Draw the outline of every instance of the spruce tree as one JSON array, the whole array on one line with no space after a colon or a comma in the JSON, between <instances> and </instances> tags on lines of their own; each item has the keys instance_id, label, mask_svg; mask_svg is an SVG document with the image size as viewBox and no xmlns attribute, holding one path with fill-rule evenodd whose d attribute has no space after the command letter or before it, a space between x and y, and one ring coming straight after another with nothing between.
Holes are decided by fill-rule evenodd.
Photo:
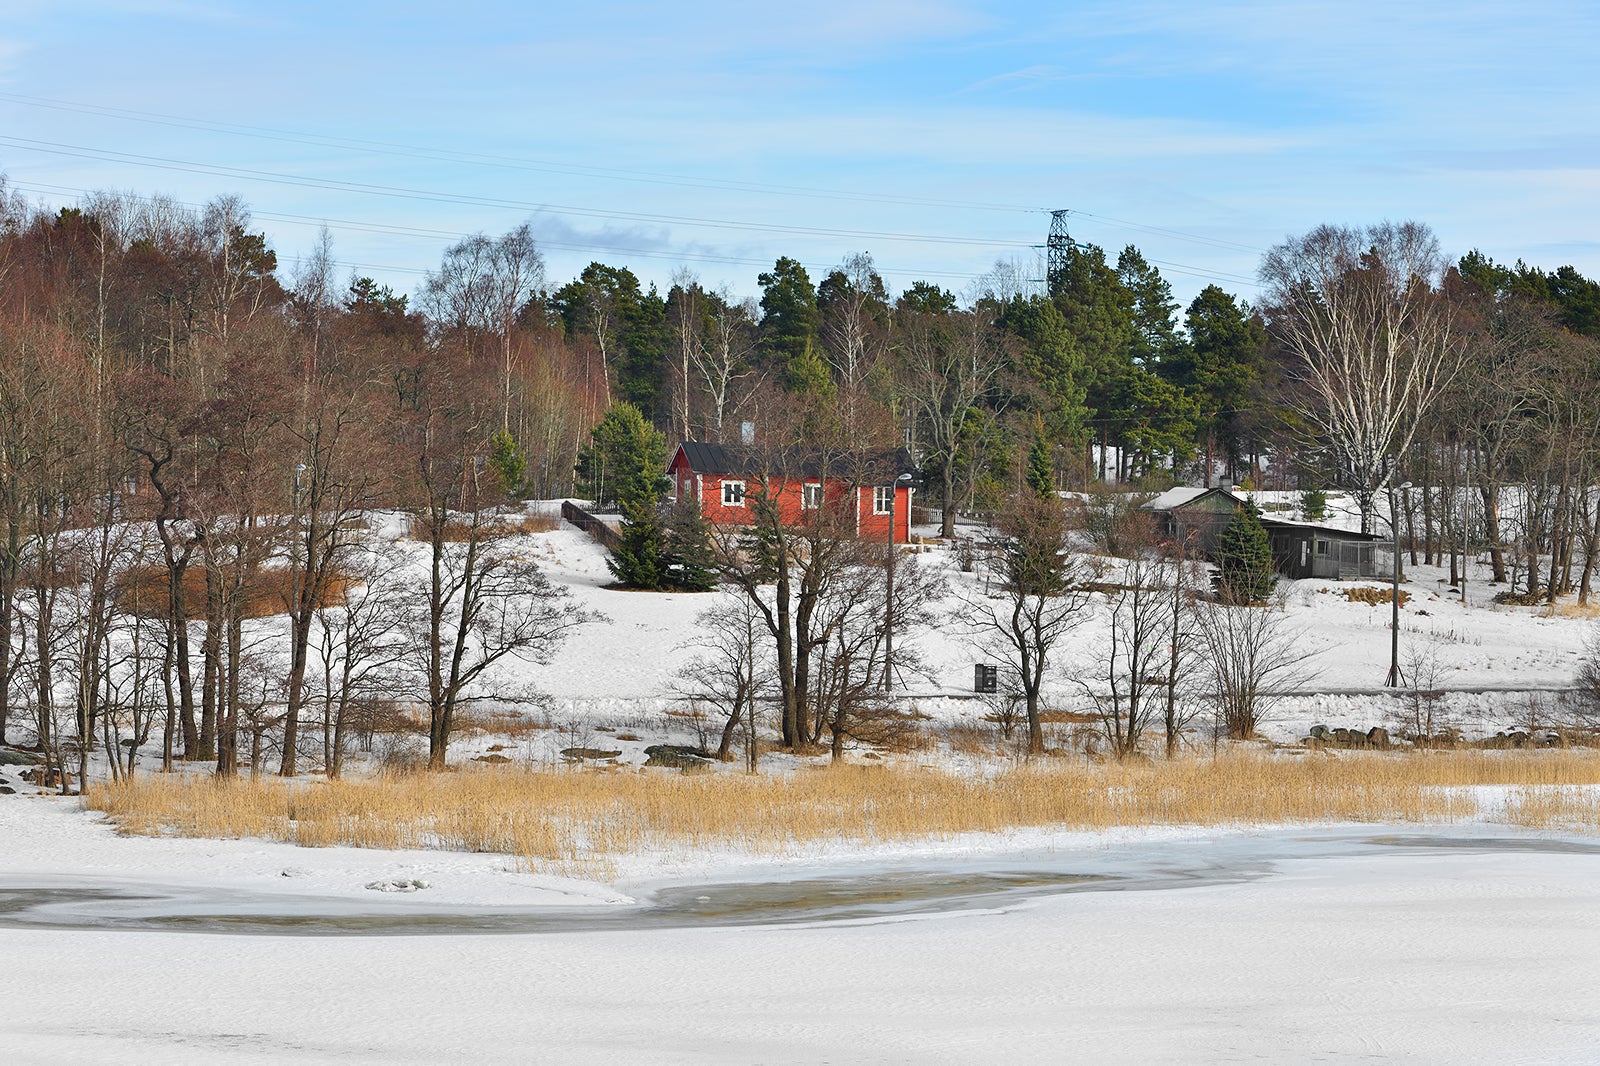
<instances>
[{"instance_id":1,"label":"spruce tree","mask_svg":"<svg viewBox=\"0 0 1600 1066\"><path fill-rule=\"evenodd\" d=\"M1042 419L1036 416L1034 420L1033 434L1029 449L1025 476L1028 485L1038 496L1047 498L1053 495L1055 488L1055 478L1049 443L1047 439Z\"/></svg>"},{"instance_id":2,"label":"spruce tree","mask_svg":"<svg viewBox=\"0 0 1600 1066\"><path fill-rule=\"evenodd\" d=\"M1269 539L1260 519L1260 514L1253 502L1247 501L1235 514L1219 537L1215 551L1216 561L1219 569L1218 592L1223 599L1236 605L1248 605L1264 601L1274 588L1276 580Z\"/></svg>"},{"instance_id":3,"label":"spruce tree","mask_svg":"<svg viewBox=\"0 0 1600 1066\"><path fill-rule=\"evenodd\" d=\"M620 582L626 586L644 589L660 589L665 585L667 575L664 554L664 536L659 513L660 493L657 480L638 477L619 493L622 524L618 543L611 548L608 565Z\"/></svg>"},{"instance_id":4,"label":"spruce tree","mask_svg":"<svg viewBox=\"0 0 1600 1066\"><path fill-rule=\"evenodd\" d=\"M666 582L672 587L691 592L709 591L715 586L716 576L710 529L696 500L691 497L682 501L668 513L666 520L664 561Z\"/></svg>"}]
</instances>

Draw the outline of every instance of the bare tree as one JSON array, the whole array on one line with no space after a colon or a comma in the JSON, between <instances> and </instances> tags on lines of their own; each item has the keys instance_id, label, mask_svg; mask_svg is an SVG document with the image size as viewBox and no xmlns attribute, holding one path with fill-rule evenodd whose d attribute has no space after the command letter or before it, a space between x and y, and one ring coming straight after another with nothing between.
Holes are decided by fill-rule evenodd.
<instances>
[{"instance_id":1,"label":"bare tree","mask_svg":"<svg viewBox=\"0 0 1600 1066\"><path fill-rule=\"evenodd\" d=\"M500 428L509 432L514 370L515 336L518 313L528 298L544 284L544 262L526 222L493 241L483 233L471 235L446 250L438 272L427 274L420 302L439 329L464 341L475 337L495 338L501 363Z\"/></svg>"},{"instance_id":2,"label":"bare tree","mask_svg":"<svg viewBox=\"0 0 1600 1066\"><path fill-rule=\"evenodd\" d=\"M737 729L744 729L747 768L753 773L757 764L756 724L759 701L773 683L772 646L762 616L748 597L724 600L696 617L695 636L689 646L700 652L679 671L677 687L687 698L711 706L726 715L715 757L727 761Z\"/></svg>"},{"instance_id":3,"label":"bare tree","mask_svg":"<svg viewBox=\"0 0 1600 1066\"><path fill-rule=\"evenodd\" d=\"M1083 584L1088 575L1084 563L1069 551L1067 520L1059 503L1025 492L1013 498L997 520L997 528L988 545L991 588L964 591L966 624L985 650L1002 661L1022 694L1028 726L1030 755L1045 751L1039 697L1062 640L1085 620L1090 600Z\"/></svg>"},{"instance_id":4,"label":"bare tree","mask_svg":"<svg viewBox=\"0 0 1600 1066\"><path fill-rule=\"evenodd\" d=\"M335 779L342 774L347 735L355 709L394 699L403 687L397 670L411 649L406 625L405 556L394 544L371 542L348 554L345 563L352 588L337 602L320 603L317 611L320 690L317 695L323 707L323 763L328 776Z\"/></svg>"},{"instance_id":5,"label":"bare tree","mask_svg":"<svg viewBox=\"0 0 1600 1066\"><path fill-rule=\"evenodd\" d=\"M1176 650L1173 602L1180 594L1168 564L1150 549L1125 561L1106 588L1107 638L1095 673L1078 681L1097 707L1105 736L1114 754L1120 758L1135 754L1147 727L1161 711L1171 669L1170 658Z\"/></svg>"},{"instance_id":6,"label":"bare tree","mask_svg":"<svg viewBox=\"0 0 1600 1066\"><path fill-rule=\"evenodd\" d=\"M725 286L711 302L708 330L702 345L691 351L691 358L703 380L711 406L711 435L713 440L722 442L724 420L732 400L731 391L733 384L749 374L749 360L755 350L758 333L755 326L757 309L753 298L738 303Z\"/></svg>"},{"instance_id":7,"label":"bare tree","mask_svg":"<svg viewBox=\"0 0 1600 1066\"><path fill-rule=\"evenodd\" d=\"M1408 451L1427 412L1462 366L1464 345L1453 307L1440 290L1447 268L1433 232L1420 223L1385 223L1359 228L1324 226L1272 248L1264 259L1259 273L1267 288L1271 327L1299 360L1300 412L1317 444L1330 450L1360 507L1363 532L1371 532L1374 500L1390 483L1398 457Z\"/></svg>"},{"instance_id":8,"label":"bare tree","mask_svg":"<svg viewBox=\"0 0 1600 1066\"><path fill-rule=\"evenodd\" d=\"M891 642L887 637L891 615L886 598L889 590L881 567L868 557L853 562L839 574L820 604L815 621L819 638L812 698L812 737L819 740L826 732L833 761L841 759L847 740L879 745L894 742L914 727L910 715L894 701L880 680L886 675L922 674L921 660L912 641ZM945 592L943 583L932 570L919 566L914 557L898 564L893 589L893 624L911 631L929 623L931 603Z\"/></svg>"},{"instance_id":9,"label":"bare tree","mask_svg":"<svg viewBox=\"0 0 1600 1066\"><path fill-rule=\"evenodd\" d=\"M939 472L942 510L941 536L948 539L954 535L956 478L967 442L964 430L977 401L1005 363L998 337L974 313L960 313L947 316L920 313L906 316L901 330L902 386L905 398L917 421L925 465Z\"/></svg>"},{"instance_id":10,"label":"bare tree","mask_svg":"<svg viewBox=\"0 0 1600 1066\"><path fill-rule=\"evenodd\" d=\"M517 694L490 686L492 668L503 660L544 663L568 632L595 616L574 606L565 587L554 585L513 539L514 530L497 508L505 494L484 463L489 436L481 379L447 348L434 352L424 370L413 410L402 421L402 444L411 467L412 527L425 543L427 576L408 613L412 675L429 711L429 768L443 770L457 709L467 702L486 699L514 700Z\"/></svg>"},{"instance_id":11,"label":"bare tree","mask_svg":"<svg viewBox=\"0 0 1600 1066\"><path fill-rule=\"evenodd\" d=\"M1197 616L1204 666L1217 707L1219 722L1227 737L1249 740L1278 700L1311 677L1301 635L1286 624L1286 617L1279 609L1206 603L1198 604Z\"/></svg>"}]
</instances>

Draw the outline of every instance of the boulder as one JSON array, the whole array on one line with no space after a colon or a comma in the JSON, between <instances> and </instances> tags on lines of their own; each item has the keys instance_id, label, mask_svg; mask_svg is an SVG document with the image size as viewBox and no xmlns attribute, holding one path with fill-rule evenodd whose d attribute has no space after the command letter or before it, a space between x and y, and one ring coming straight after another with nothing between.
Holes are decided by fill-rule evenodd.
<instances>
[{"instance_id":1,"label":"boulder","mask_svg":"<svg viewBox=\"0 0 1600 1066\"><path fill-rule=\"evenodd\" d=\"M645 765L679 769L686 772L708 770L714 761L713 757L701 749L678 745L660 744L646 747L645 752L647 759Z\"/></svg>"},{"instance_id":2,"label":"boulder","mask_svg":"<svg viewBox=\"0 0 1600 1066\"><path fill-rule=\"evenodd\" d=\"M563 758L571 762L576 762L585 760L604 761L616 759L621 754L620 750L601 749L588 747L570 747L561 749L560 753Z\"/></svg>"},{"instance_id":3,"label":"boulder","mask_svg":"<svg viewBox=\"0 0 1600 1066\"><path fill-rule=\"evenodd\" d=\"M1328 739L1329 735L1329 731L1326 725L1318 724L1311 727L1309 735L1312 738L1320 741Z\"/></svg>"},{"instance_id":4,"label":"boulder","mask_svg":"<svg viewBox=\"0 0 1600 1066\"><path fill-rule=\"evenodd\" d=\"M1368 731L1365 740L1371 746L1383 750L1388 750L1391 746L1391 739L1386 729L1374 726Z\"/></svg>"}]
</instances>

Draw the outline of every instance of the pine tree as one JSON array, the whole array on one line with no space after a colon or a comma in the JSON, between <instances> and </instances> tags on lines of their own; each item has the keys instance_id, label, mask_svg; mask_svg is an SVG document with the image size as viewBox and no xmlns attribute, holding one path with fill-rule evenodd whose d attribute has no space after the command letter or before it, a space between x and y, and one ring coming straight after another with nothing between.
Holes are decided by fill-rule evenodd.
<instances>
[{"instance_id":1,"label":"pine tree","mask_svg":"<svg viewBox=\"0 0 1600 1066\"><path fill-rule=\"evenodd\" d=\"M1218 539L1214 555L1219 569L1218 592L1225 601L1242 606L1264 601L1274 588L1276 580L1269 539L1260 519L1260 514L1254 503L1247 501L1235 514Z\"/></svg>"},{"instance_id":2,"label":"pine tree","mask_svg":"<svg viewBox=\"0 0 1600 1066\"><path fill-rule=\"evenodd\" d=\"M490 453L487 460L488 465L499 481L504 492L509 496L516 496L521 489L526 470L526 458L522 449L507 430L502 429L496 431L490 438Z\"/></svg>"},{"instance_id":3,"label":"pine tree","mask_svg":"<svg viewBox=\"0 0 1600 1066\"><path fill-rule=\"evenodd\" d=\"M641 477L651 486L660 478L666 463L666 443L664 435L650 425L636 406L626 402L613 405L599 424L590 431L590 444L580 450L576 470L578 484L601 509L614 502L621 504L624 495Z\"/></svg>"}]
</instances>

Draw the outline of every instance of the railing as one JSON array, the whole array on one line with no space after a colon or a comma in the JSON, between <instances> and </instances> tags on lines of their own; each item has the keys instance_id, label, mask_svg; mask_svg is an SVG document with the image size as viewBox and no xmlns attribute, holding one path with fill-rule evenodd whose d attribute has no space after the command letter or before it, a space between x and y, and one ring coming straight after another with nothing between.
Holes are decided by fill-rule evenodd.
<instances>
[{"instance_id":1,"label":"railing","mask_svg":"<svg viewBox=\"0 0 1600 1066\"><path fill-rule=\"evenodd\" d=\"M563 501L561 507L562 518L586 532L595 541L608 549L615 549L620 543L620 537L618 533L595 516L570 501Z\"/></svg>"}]
</instances>

